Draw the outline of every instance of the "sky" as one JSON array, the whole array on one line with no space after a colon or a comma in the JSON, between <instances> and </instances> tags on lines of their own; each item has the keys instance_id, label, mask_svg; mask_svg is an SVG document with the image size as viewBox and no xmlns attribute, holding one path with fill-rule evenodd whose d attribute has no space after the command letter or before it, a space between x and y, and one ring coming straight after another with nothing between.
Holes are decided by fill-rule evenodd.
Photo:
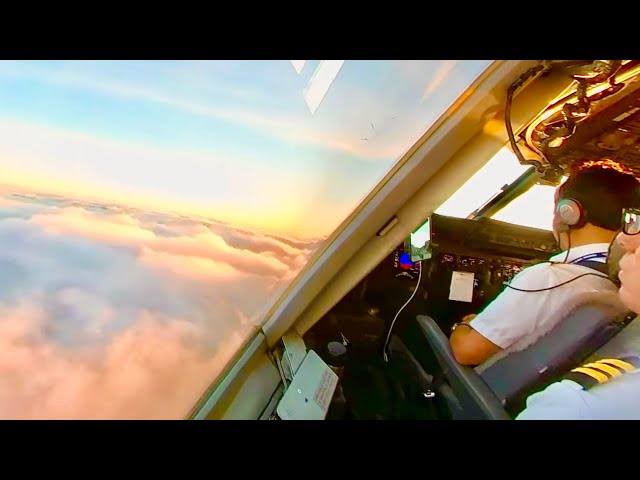
<instances>
[{"instance_id":1,"label":"sky","mask_svg":"<svg viewBox=\"0 0 640 480\"><path fill-rule=\"evenodd\" d=\"M0 193L0 419L177 419L184 418L251 332L261 323L267 310L317 248L317 243L291 240L233 228L226 225L134 209L116 204L91 204L55 197L5 190Z\"/></svg>"},{"instance_id":2,"label":"sky","mask_svg":"<svg viewBox=\"0 0 640 480\"><path fill-rule=\"evenodd\" d=\"M409 148L491 62L485 61L279 61L0 61L0 178L6 183L33 186L59 194L69 194L104 201L119 201L138 206L191 213L237 224L308 238L325 237L340 224Z\"/></svg>"},{"instance_id":3,"label":"sky","mask_svg":"<svg viewBox=\"0 0 640 480\"><path fill-rule=\"evenodd\" d=\"M489 64L485 61L283 61L228 62L0 61L0 418L111 419L184 418L329 234L351 213L386 173Z\"/></svg>"}]
</instances>

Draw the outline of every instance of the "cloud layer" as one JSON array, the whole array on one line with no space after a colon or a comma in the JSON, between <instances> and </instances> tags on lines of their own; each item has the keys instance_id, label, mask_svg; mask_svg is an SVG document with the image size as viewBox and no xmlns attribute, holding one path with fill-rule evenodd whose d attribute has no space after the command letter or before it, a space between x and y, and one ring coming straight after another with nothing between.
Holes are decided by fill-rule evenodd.
<instances>
[{"instance_id":1,"label":"cloud layer","mask_svg":"<svg viewBox=\"0 0 640 480\"><path fill-rule=\"evenodd\" d=\"M242 231L219 223L129 209L115 205L84 204L53 197L6 194L0 197L0 418L38 419L43 418L115 419L180 418L184 417L260 320L276 298L299 271L319 244Z\"/></svg>"}]
</instances>

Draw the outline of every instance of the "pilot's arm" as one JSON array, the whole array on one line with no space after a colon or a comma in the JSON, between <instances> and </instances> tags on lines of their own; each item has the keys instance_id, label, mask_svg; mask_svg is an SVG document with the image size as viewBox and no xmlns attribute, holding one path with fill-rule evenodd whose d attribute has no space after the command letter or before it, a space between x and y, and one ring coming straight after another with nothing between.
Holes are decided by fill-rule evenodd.
<instances>
[{"instance_id":1,"label":"pilot's arm","mask_svg":"<svg viewBox=\"0 0 640 480\"><path fill-rule=\"evenodd\" d=\"M493 355L501 350L501 348L477 332L469 323L477 316L474 314L464 318L462 322L458 323L455 328L450 337L450 343L452 351L459 364L475 366L482 363Z\"/></svg>"},{"instance_id":2,"label":"pilot's arm","mask_svg":"<svg viewBox=\"0 0 640 480\"><path fill-rule=\"evenodd\" d=\"M521 292L508 287L479 314L473 318L466 317L455 329L450 336L450 343L453 354L460 364L472 366L480 365L498 352L511 346L525 337L532 334L541 327L540 322L548 318L554 306L553 296L558 294L552 290L541 292ZM557 284L558 280L548 264L541 264L527 268L513 278L511 285L517 288L530 289L544 288Z\"/></svg>"}]
</instances>

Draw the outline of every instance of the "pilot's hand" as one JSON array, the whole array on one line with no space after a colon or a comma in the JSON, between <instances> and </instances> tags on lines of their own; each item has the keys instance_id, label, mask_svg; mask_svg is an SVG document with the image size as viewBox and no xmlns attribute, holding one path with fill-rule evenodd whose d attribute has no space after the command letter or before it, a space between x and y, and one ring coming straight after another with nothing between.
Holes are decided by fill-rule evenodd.
<instances>
[{"instance_id":1,"label":"pilot's hand","mask_svg":"<svg viewBox=\"0 0 640 480\"><path fill-rule=\"evenodd\" d=\"M464 323L468 323L472 321L477 315L478 314L470 314L466 316L462 319L463 324Z\"/></svg>"}]
</instances>

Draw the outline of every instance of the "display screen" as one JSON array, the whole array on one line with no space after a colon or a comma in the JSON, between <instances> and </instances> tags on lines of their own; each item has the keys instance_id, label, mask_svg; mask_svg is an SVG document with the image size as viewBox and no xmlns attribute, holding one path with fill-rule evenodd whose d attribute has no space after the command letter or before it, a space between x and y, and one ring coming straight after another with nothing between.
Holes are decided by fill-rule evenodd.
<instances>
[{"instance_id":1,"label":"display screen","mask_svg":"<svg viewBox=\"0 0 640 480\"><path fill-rule=\"evenodd\" d=\"M410 257L412 262L416 262L431 259L431 247L430 249L431 233L430 222L428 219L426 222L410 235L409 242Z\"/></svg>"}]
</instances>

